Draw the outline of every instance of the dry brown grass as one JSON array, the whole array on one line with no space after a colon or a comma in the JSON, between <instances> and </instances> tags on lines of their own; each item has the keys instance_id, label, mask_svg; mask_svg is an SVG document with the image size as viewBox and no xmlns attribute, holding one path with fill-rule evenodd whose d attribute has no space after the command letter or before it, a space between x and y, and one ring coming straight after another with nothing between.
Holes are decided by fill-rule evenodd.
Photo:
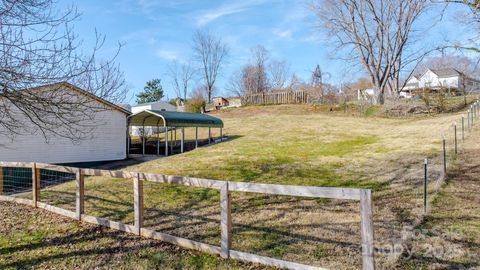
<instances>
[{"instance_id":1,"label":"dry brown grass","mask_svg":"<svg viewBox=\"0 0 480 270\"><path fill-rule=\"evenodd\" d=\"M133 171L189 176L226 180L299 185L372 188L374 192L374 220L376 245L381 246L398 242L402 228L412 224L420 217L421 207L422 164L425 157L431 157L430 178L437 179L440 169L441 134L447 131L451 134L450 124L459 118L459 114L449 114L433 117L422 117L410 119L393 119L373 117L359 117L341 113L317 113L306 105L249 107L218 112L215 116L221 117L225 124L224 134L230 137L229 141L182 154L126 168ZM233 198L234 235L233 242L234 249L330 268L355 269L361 265L358 203L334 200L310 200L277 196L265 196L236 193ZM218 206L218 192L206 190L148 183L145 186L146 206L146 223L148 227L212 244L219 245ZM132 200L126 195L131 189L131 185L104 178L87 179L87 213L94 214L122 221L131 221ZM398 254L377 253L377 264L380 268L392 265ZM45 199L56 205L55 193L74 189L71 183L51 188L50 195L46 194ZM431 193L436 189L436 183L432 181L428 188Z\"/></svg>"}]
</instances>

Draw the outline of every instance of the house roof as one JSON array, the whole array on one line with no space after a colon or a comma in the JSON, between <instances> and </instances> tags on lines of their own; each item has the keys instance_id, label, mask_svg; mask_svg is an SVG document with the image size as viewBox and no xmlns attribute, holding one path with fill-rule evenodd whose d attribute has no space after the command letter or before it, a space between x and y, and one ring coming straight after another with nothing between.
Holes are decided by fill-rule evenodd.
<instances>
[{"instance_id":1,"label":"house roof","mask_svg":"<svg viewBox=\"0 0 480 270\"><path fill-rule=\"evenodd\" d=\"M23 91L39 91L53 89L60 89L63 87L73 90L83 95L93 99L111 108L119 111L128 115L132 114L131 113L131 112L124 108L118 105L112 103L89 92L68 82L63 81L63 82L54 83L26 89Z\"/></svg>"},{"instance_id":2,"label":"house roof","mask_svg":"<svg viewBox=\"0 0 480 270\"><path fill-rule=\"evenodd\" d=\"M444 69L430 69L430 71L431 71L439 77L450 77L462 75L463 73L453 68L446 68Z\"/></svg>"},{"instance_id":3,"label":"house roof","mask_svg":"<svg viewBox=\"0 0 480 270\"><path fill-rule=\"evenodd\" d=\"M218 118L205 114L194 113L184 112L162 111L158 110L147 110L134 114L128 117L129 126L156 126L179 127L214 127L221 128L224 126L222 120Z\"/></svg>"},{"instance_id":4,"label":"house roof","mask_svg":"<svg viewBox=\"0 0 480 270\"><path fill-rule=\"evenodd\" d=\"M134 105L131 107L136 107L145 106L157 104L167 104L172 106L174 107L176 107L171 104L165 101L156 101L154 102L145 103Z\"/></svg>"}]
</instances>

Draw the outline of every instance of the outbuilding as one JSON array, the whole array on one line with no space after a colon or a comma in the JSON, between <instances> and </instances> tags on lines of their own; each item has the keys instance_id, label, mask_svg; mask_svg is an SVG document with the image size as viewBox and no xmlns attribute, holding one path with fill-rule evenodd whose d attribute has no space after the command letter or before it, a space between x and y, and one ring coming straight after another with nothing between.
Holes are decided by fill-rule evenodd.
<instances>
[{"instance_id":1,"label":"outbuilding","mask_svg":"<svg viewBox=\"0 0 480 270\"><path fill-rule=\"evenodd\" d=\"M94 112L86 124L91 128L88 133L88 138L84 140L74 141L68 138L57 136L53 133L42 134L42 132L33 130L31 132L9 136L0 135L0 161L13 162L36 162L62 164L121 160L127 158L126 140L127 132L127 118L130 114L129 111L106 100L98 97L67 82L63 82L41 87L42 91L67 91L71 97L77 96L82 99L90 101L98 108L102 109ZM6 130L0 130L0 134L6 134ZM18 122L23 122L28 123L28 120L24 121L20 118Z\"/></svg>"}]
</instances>

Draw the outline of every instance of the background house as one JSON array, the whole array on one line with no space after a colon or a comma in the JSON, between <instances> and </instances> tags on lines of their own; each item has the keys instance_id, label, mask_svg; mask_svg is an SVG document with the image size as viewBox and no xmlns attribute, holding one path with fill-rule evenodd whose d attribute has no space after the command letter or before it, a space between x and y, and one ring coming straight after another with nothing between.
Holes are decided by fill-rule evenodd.
<instances>
[{"instance_id":1,"label":"background house","mask_svg":"<svg viewBox=\"0 0 480 270\"><path fill-rule=\"evenodd\" d=\"M377 102L377 95L376 91L372 88L367 88L369 89L358 89L357 92L357 97L358 101L366 101L376 105Z\"/></svg>"},{"instance_id":2,"label":"background house","mask_svg":"<svg viewBox=\"0 0 480 270\"><path fill-rule=\"evenodd\" d=\"M131 110L132 114L136 114L147 110L151 110L156 111L154 110L163 111L177 111L177 107L174 106L167 102L163 101L159 101L155 102L147 103L131 106ZM164 132L164 128L162 127L156 128L158 127L145 127L145 135L150 135L155 134L160 132ZM134 136L142 136L143 134L143 128L138 126L134 126L132 127L131 128L130 133Z\"/></svg>"},{"instance_id":3,"label":"background house","mask_svg":"<svg viewBox=\"0 0 480 270\"><path fill-rule=\"evenodd\" d=\"M93 106L101 109L93 111L91 119L82 121L82 126L93 128L88 133L87 139L78 141L72 141L71 139L59 136L51 132L44 135L38 130L23 134L16 134L11 137L0 135L0 161L23 162L62 163L76 163L121 160L127 158L126 149L127 117L130 113L128 110L104 100L66 82L61 83L45 86L43 90L48 94L48 91L66 91L72 97L76 96L81 99L91 101ZM18 114L19 116L18 123L30 124L27 118L21 119L22 114ZM0 134L4 134L7 132L0 127Z\"/></svg>"},{"instance_id":4,"label":"background house","mask_svg":"<svg viewBox=\"0 0 480 270\"><path fill-rule=\"evenodd\" d=\"M448 68L444 69L427 69L422 75L412 76L408 79L405 85L400 92L400 96L408 98L415 94L415 90L421 90L425 88L432 90L445 89L452 92L450 94L457 94L479 92L480 94L480 80L472 78L457 70L452 68Z\"/></svg>"}]
</instances>

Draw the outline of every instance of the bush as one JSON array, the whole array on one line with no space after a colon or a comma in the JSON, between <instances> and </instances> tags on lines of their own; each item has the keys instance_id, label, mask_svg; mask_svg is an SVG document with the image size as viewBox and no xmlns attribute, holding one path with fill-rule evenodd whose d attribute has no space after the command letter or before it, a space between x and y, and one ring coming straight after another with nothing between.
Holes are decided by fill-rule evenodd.
<instances>
[{"instance_id":1,"label":"bush","mask_svg":"<svg viewBox=\"0 0 480 270\"><path fill-rule=\"evenodd\" d=\"M202 98L197 98L199 97L195 98L194 98L187 101L185 105L185 111L188 112L201 113L206 104L205 100Z\"/></svg>"}]
</instances>

